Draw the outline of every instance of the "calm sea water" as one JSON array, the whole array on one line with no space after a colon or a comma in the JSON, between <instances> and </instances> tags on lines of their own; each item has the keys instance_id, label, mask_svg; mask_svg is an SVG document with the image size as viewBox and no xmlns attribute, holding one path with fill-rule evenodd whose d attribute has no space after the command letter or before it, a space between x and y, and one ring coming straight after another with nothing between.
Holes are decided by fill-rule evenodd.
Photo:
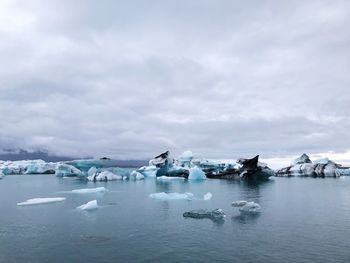
<instances>
[{"instance_id":1,"label":"calm sea water","mask_svg":"<svg viewBox=\"0 0 350 263\"><path fill-rule=\"evenodd\" d=\"M350 262L350 178L331 179L297 178L275 178L266 183L254 184L221 180L207 180L203 182L157 182L152 179L135 182L86 183L75 179L63 179L50 175L8 176L0 182L0 262L8 263L15 262L207 262L219 261L230 262ZM191 192L199 198L209 191L213 194L212 200L174 201L160 201L149 198L149 193L162 192ZM219 223L206 219L197 219L183 218L183 212L201 208L206 209L223 208L227 215L224 222ZM231 201L242 200L256 201L263 207L260 216L240 216L239 212L231 207ZM30 198L63 196L67 198L65 202L44 205L20 207L15 204ZM111 190L104 194L81 194L61 193L73 189L103 186ZM94 199L103 207L94 212L79 211L75 207Z\"/></svg>"}]
</instances>

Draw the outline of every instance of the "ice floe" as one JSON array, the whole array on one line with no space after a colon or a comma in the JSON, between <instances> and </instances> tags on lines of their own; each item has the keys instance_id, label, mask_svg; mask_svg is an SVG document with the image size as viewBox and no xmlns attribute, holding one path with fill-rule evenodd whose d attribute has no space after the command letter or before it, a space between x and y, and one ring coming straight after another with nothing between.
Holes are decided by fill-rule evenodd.
<instances>
[{"instance_id":1,"label":"ice floe","mask_svg":"<svg viewBox=\"0 0 350 263\"><path fill-rule=\"evenodd\" d=\"M199 219L207 218L213 220L213 221L222 220L224 219L226 215L222 209L215 209L211 211L203 210L204 209L201 209L197 210L192 210L188 212L183 213L183 217L187 217Z\"/></svg>"},{"instance_id":2,"label":"ice floe","mask_svg":"<svg viewBox=\"0 0 350 263\"><path fill-rule=\"evenodd\" d=\"M153 193L148 196L151 198L161 200L193 200L194 196L193 194L188 192L184 193L169 193L161 192L159 193Z\"/></svg>"},{"instance_id":3,"label":"ice floe","mask_svg":"<svg viewBox=\"0 0 350 263\"><path fill-rule=\"evenodd\" d=\"M68 164L62 163L57 163L55 169L55 175L59 177L67 177L78 176L82 176L83 174L80 170L73 166Z\"/></svg>"},{"instance_id":4,"label":"ice floe","mask_svg":"<svg viewBox=\"0 0 350 263\"><path fill-rule=\"evenodd\" d=\"M97 200L93 200L88 202L87 203L82 205L76 208L78 209L88 211L94 210L98 209L99 206L98 205Z\"/></svg>"},{"instance_id":5,"label":"ice floe","mask_svg":"<svg viewBox=\"0 0 350 263\"><path fill-rule=\"evenodd\" d=\"M250 202L242 200L240 201L236 201L232 203L233 208L234 207L238 207L240 212L243 213L251 213L249 214L259 213L261 209L261 207L259 204L252 201Z\"/></svg>"},{"instance_id":6,"label":"ice floe","mask_svg":"<svg viewBox=\"0 0 350 263\"><path fill-rule=\"evenodd\" d=\"M93 174L88 176L87 179L90 181L107 181L122 180L123 178L123 176L115 174L109 171L104 171L100 172L96 172Z\"/></svg>"},{"instance_id":7,"label":"ice floe","mask_svg":"<svg viewBox=\"0 0 350 263\"><path fill-rule=\"evenodd\" d=\"M161 176L156 178L158 179L156 180L161 181L183 181L186 179L183 177L173 177L165 176Z\"/></svg>"},{"instance_id":8,"label":"ice floe","mask_svg":"<svg viewBox=\"0 0 350 263\"><path fill-rule=\"evenodd\" d=\"M213 195L211 195L213 194L209 192L207 193L203 196L204 201L205 200L211 200Z\"/></svg>"},{"instance_id":9,"label":"ice floe","mask_svg":"<svg viewBox=\"0 0 350 263\"><path fill-rule=\"evenodd\" d=\"M95 188L91 188L77 189L71 191L72 193L83 194L99 193L103 193L108 191L109 190L104 187L99 187Z\"/></svg>"},{"instance_id":10,"label":"ice floe","mask_svg":"<svg viewBox=\"0 0 350 263\"><path fill-rule=\"evenodd\" d=\"M17 203L18 206L22 206L33 205L45 204L52 203L61 202L67 199L64 197L54 197L52 198L37 198L29 199L23 202Z\"/></svg>"}]
</instances>

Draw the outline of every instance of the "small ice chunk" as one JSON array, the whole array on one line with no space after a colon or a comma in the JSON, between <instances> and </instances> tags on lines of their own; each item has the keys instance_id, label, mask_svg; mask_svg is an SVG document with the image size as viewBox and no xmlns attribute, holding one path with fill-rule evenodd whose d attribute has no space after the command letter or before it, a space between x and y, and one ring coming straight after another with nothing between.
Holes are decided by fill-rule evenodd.
<instances>
[{"instance_id":1,"label":"small ice chunk","mask_svg":"<svg viewBox=\"0 0 350 263\"><path fill-rule=\"evenodd\" d=\"M253 214L255 213L259 213L261 209L261 206L258 204L252 201L253 202L242 201L232 202L232 206L237 207L239 207L239 211L242 213L249 213Z\"/></svg>"},{"instance_id":2,"label":"small ice chunk","mask_svg":"<svg viewBox=\"0 0 350 263\"><path fill-rule=\"evenodd\" d=\"M214 221L222 221L225 217L226 216L223 210L221 209L216 209L212 211L202 210L204 209L201 209L197 210L192 210L188 212L183 213L183 217L189 217L199 219L208 218Z\"/></svg>"},{"instance_id":3,"label":"small ice chunk","mask_svg":"<svg viewBox=\"0 0 350 263\"><path fill-rule=\"evenodd\" d=\"M205 200L211 200L211 199L213 195L209 192L205 194L203 198Z\"/></svg>"},{"instance_id":4,"label":"small ice chunk","mask_svg":"<svg viewBox=\"0 0 350 263\"><path fill-rule=\"evenodd\" d=\"M54 197L52 198L37 198L29 199L23 202L17 203L18 206L35 205L41 204L45 204L52 203L61 202L67 199L64 197Z\"/></svg>"},{"instance_id":5,"label":"small ice chunk","mask_svg":"<svg viewBox=\"0 0 350 263\"><path fill-rule=\"evenodd\" d=\"M95 188L91 188L79 189L72 190L72 193L84 194L97 193L103 193L109 191L104 187L99 187Z\"/></svg>"},{"instance_id":6,"label":"small ice chunk","mask_svg":"<svg viewBox=\"0 0 350 263\"><path fill-rule=\"evenodd\" d=\"M162 192L158 193L153 193L149 195L150 198L162 200L191 200L195 197L194 196L193 194L188 192L184 193L169 193Z\"/></svg>"},{"instance_id":7,"label":"small ice chunk","mask_svg":"<svg viewBox=\"0 0 350 263\"><path fill-rule=\"evenodd\" d=\"M183 177L173 177L165 176L164 176L157 177L157 180L162 181L182 181L186 179Z\"/></svg>"},{"instance_id":8,"label":"small ice chunk","mask_svg":"<svg viewBox=\"0 0 350 263\"><path fill-rule=\"evenodd\" d=\"M192 167L194 168L189 169L189 175L188 179L191 180L205 180L206 178L206 177L205 173L202 171L203 170L197 167Z\"/></svg>"},{"instance_id":9,"label":"small ice chunk","mask_svg":"<svg viewBox=\"0 0 350 263\"><path fill-rule=\"evenodd\" d=\"M232 206L235 207L241 207L247 204L248 202L244 200L238 200L240 201L236 201L232 202Z\"/></svg>"},{"instance_id":10,"label":"small ice chunk","mask_svg":"<svg viewBox=\"0 0 350 263\"><path fill-rule=\"evenodd\" d=\"M89 202L78 207L76 208L78 209L88 211L94 210L98 209L98 205L97 200L91 200L93 201L89 201Z\"/></svg>"}]
</instances>

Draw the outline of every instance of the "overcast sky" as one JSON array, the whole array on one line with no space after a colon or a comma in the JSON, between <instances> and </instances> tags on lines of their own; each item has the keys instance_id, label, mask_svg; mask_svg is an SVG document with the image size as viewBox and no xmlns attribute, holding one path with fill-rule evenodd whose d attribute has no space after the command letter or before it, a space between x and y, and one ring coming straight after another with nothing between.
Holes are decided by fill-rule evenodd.
<instances>
[{"instance_id":1,"label":"overcast sky","mask_svg":"<svg viewBox=\"0 0 350 263\"><path fill-rule=\"evenodd\" d=\"M190 148L198 157L223 158L249 157L259 153L264 158L279 158L303 153L322 154L332 151L341 159L348 156L350 123L350 1L261 1L206 0L88 1L70 0L30 1L0 0L0 149L46 149L54 154L77 156L109 156L122 159L139 159L148 158L168 149L176 155Z\"/></svg>"}]
</instances>

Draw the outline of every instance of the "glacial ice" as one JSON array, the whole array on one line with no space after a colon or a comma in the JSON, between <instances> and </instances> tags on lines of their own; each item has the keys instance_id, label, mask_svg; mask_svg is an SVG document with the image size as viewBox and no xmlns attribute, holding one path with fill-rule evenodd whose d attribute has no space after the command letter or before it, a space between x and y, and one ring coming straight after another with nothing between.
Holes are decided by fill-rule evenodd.
<instances>
[{"instance_id":1,"label":"glacial ice","mask_svg":"<svg viewBox=\"0 0 350 263\"><path fill-rule=\"evenodd\" d=\"M144 179L144 175L139 172L135 171L132 171L129 176L129 180L137 181L138 180L142 180Z\"/></svg>"},{"instance_id":2,"label":"glacial ice","mask_svg":"<svg viewBox=\"0 0 350 263\"><path fill-rule=\"evenodd\" d=\"M33 205L45 204L52 203L61 202L67 199L64 197L54 197L52 198L37 198L29 199L23 202L17 203L18 206L22 206Z\"/></svg>"},{"instance_id":3,"label":"glacial ice","mask_svg":"<svg viewBox=\"0 0 350 263\"><path fill-rule=\"evenodd\" d=\"M46 163L46 162L42 160L38 160L34 162L29 164L26 168L25 174L45 174L49 173L51 174L55 173L55 169L56 165L55 163Z\"/></svg>"},{"instance_id":4,"label":"glacial ice","mask_svg":"<svg viewBox=\"0 0 350 263\"><path fill-rule=\"evenodd\" d=\"M214 221L219 221L224 219L226 215L222 209L216 209L212 211L202 210L204 209L200 209L198 210L192 210L188 212L183 213L183 217L189 217L199 219L208 218Z\"/></svg>"},{"instance_id":5,"label":"glacial ice","mask_svg":"<svg viewBox=\"0 0 350 263\"><path fill-rule=\"evenodd\" d=\"M10 161L0 161L0 169L3 173L5 175L26 174L33 174L54 173L55 167L55 163L46 163L45 161L38 159L40 160L32 160Z\"/></svg>"},{"instance_id":6,"label":"glacial ice","mask_svg":"<svg viewBox=\"0 0 350 263\"><path fill-rule=\"evenodd\" d=\"M96 172L86 178L90 181L107 181L122 180L123 178L123 176L115 174L109 171L104 171L100 172Z\"/></svg>"},{"instance_id":7,"label":"glacial ice","mask_svg":"<svg viewBox=\"0 0 350 263\"><path fill-rule=\"evenodd\" d=\"M213 195L209 192L205 194L203 198L205 200L211 200L211 199Z\"/></svg>"},{"instance_id":8,"label":"glacial ice","mask_svg":"<svg viewBox=\"0 0 350 263\"><path fill-rule=\"evenodd\" d=\"M146 177L156 177L157 172L158 168L156 166L152 165L150 166L144 166L138 169L137 171L142 174Z\"/></svg>"},{"instance_id":9,"label":"glacial ice","mask_svg":"<svg viewBox=\"0 0 350 263\"><path fill-rule=\"evenodd\" d=\"M183 177L173 177L165 176L161 176L156 178L158 179L156 180L161 181L183 181L186 179Z\"/></svg>"},{"instance_id":10,"label":"glacial ice","mask_svg":"<svg viewBox=\"0 0 350 263\"><path fill-rule=\"evenodd\" d=\"M77 176L81 176L83 175L81 171L75 167L71 165L63 163L57 163L55 169L55 175L59 177L66 177Z\"/></svg>"},{"instance_id":11,"label":"glacial ice","mask_svg":"<svg viewBox=\"0 0 350 263\"><path fill-rule=\"evenodd\" d=\"M88 211L94 210L98 209L99 206L98 205L97 200L93 200L88 202L87 203L82 205L76 208L78 209Z\"/></svg>"},{"instance_id":12,"label":"glacial ice","mask_svg":"<svg viewBox=\"0 0 350 263\"><path fill-rule=\"evenodd\" d=\"M0 178L1 180L4 176L3 172L0 170Z\"/></svg>"},{"instance_id":13,"label":"glacial ice","mask_svg":"<svg viewBox=\"0 0 350 263\"><path fill-rule=\"evenodd\" d=\"M194 196L193 194L188 192L184 193L169 193L161 192L159 193L153 193L148 196L151 198L161 200L193 200Z\"/></svg>"},{"instance_id":14,"label":"glacial ice","mask_svg":"<svg viewBox=\"0 0 350 263\"><path fill-rule=\"evenodd\" d=\"M177 160L179 164L181 167L185 167L190 168L191 166L191 162L193 158L193 153L191 151L187 150L188 151L183 152L178 158Z\"/></svg>"},{"instance_id":15,"label":"glacial ice","mask_svg":"<svg viewBox=\"0 0 350 263\"><path fill-rule=\"evenodd\" d=\"M72 193L83 194L99 193L103 193L109 191L104 187L98 187L96 188L90 188L80 189L76 189L71 191Z\"/></svg>"},{"instance_id":16,"label":"glacial ice","mask_svg":"<svg viewBox=\"0 0 350 263\"><path fill-rule=\"evenodd\" d=\"M191 180L205 180L206 178L206 177L205 173L202 171L203 170L197 167L192 167L194 168L190 168L189 173L189 175L188 179Z\"/></svg>"}]
</instances>

